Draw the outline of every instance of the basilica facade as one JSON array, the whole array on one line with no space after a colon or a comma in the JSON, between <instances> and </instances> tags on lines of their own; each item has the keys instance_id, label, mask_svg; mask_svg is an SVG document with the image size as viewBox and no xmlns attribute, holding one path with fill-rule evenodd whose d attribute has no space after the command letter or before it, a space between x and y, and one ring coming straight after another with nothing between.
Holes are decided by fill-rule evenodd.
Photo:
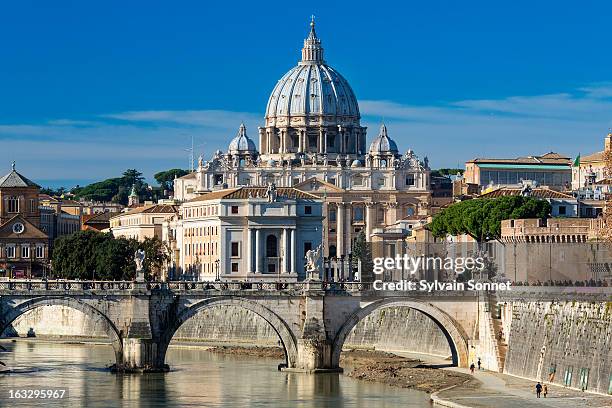
<instances>
[{"instance_id":1,"label":"basilica facade","mask_svg":"<svg viewBox=\"0 0 612 408\"><path fill-rule=\"evenodd\" d=\"M320 197L323 203L324 231L323 241L326 257L342 258L350 253L353 241L363 229L369 241L372 234L405 219L419 219L429 215L431 198L428 161L426 157L421 161L411 149L402 154L383 123L370 144L366 142L366 127L362 126L358 101L348 81L325 61L322 44L316 33L313 21L303 47L301 61L281 78L273 89L268 102L263 126L258 129L259 150L248 134L245 125L241 124L237 133L225 152L218 150L209 160L199 157L197 169L192 173L174 181L175 199L184 202L217 190L247 186L262 186L293 187Z\"/></svg>"}]
</instances>

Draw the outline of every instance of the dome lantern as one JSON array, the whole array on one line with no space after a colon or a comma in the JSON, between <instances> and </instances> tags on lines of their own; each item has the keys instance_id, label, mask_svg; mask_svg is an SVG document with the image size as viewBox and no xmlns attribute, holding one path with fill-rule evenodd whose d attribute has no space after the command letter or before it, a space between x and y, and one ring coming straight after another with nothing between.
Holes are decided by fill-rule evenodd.
<instances>
[{"instance_id":1,"label":"dome lantern","mask_svg":"<svg viewBox=\"0 0 612 408\"><path fill-rule=\"evenodd\" d=\"M246 127L244 123L241 123L237 136L230 142L228 149L228 153L236 155L257 153L257 150L255 144L247 135L246 131Z\"/></svg>"}]
</instances>

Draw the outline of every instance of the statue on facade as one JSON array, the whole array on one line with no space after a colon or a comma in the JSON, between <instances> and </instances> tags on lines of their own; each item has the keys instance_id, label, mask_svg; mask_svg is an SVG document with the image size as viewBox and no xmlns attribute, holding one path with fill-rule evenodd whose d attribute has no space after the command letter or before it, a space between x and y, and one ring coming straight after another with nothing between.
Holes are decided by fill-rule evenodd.
<instances>
[{"instance_id":1,"label":"statue on facade","mask_svg":"<svg viewBox=\"0 0 612 408\"><path fill-rule=\"evenodd\" d=\"M198 168L203 168L203 156L201 155L199 155L198 160Z\"/></svg>"},{"instance_id":2,"label":"statue on facade","mask_svg":"<svg viewBox=\"0 0 612 408\"><path fill-rule=\"evenodd\" d=\"M323 166L328 166L328 158L327 154L324 154L323 157Z\"/></svg>"},{"instance_id":3,"label":"statue on facade","mask_svg":"<svg viewBox=\"0 0 612 408\"><path fill-rule=\"evenodd\" d=\"M136 250L134 256L134 261L136 265L136 281L139 282L144 282L144 269L145 251L141 249Z\"/></svg>"},{"instance_id":4,"label":"statue on facade","mask_svg":"<svg viewBox=\"0 0 612 408\"><path fill-rule=\"evenodd\" d=\"M315 251L311 249L307 251L305 256L306 262L306 270L308 274L307 280L319 280L320 278L319 270L318 266L321 255L322 245L319 245Z\"/></svg>"},{"instance_id":5,"label":"statue on facade","mask_svg":"<svg viewBox=\"0 0 612 408\"><path fill-rule=\"evenodd\" d=\"M277 199L277 192L275 183L269 183L266 191L266 195L268 199L268 202L275 202Z\"/></svg>"}]
</instances>

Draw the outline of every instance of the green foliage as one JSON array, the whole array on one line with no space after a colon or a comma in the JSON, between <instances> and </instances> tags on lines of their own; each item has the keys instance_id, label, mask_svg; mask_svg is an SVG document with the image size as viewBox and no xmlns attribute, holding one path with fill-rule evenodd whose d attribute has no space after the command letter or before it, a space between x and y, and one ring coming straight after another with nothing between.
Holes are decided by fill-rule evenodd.
<instances>
[{"instance_id":1,"label":"green foliage","mask_svg":"<svg viewBox=\"0 0 612 408\"><path fill-rule=\"evenodd\" d=\"M136 192L141 200L156 200L163 197L163 189L168 190L167 186L171 184L175 174L181 176L188 172L180 169L174 169L158 173L155 176L156 180L162 184L162 188L151 187L145 182L141 172L135 169L128 169L121 175L123 177L111 178L82 187L76 187L71 191L77 199L82 199L106 202L110 201L120 203L126 206L133 184L136 188ZM170 186L169 190L173 189Z\"/></svg>"},{"instance_id":2,"label":"green foliage","mask_svg":"<svg viewBox=\"0 0 612 408\"><path fill-rule=\"evenodd\" d=\"M56 189L55 189L48 187L44 187L40 189L40 193L42 194L46 194L53 197L59 197L66 193L67 191L65 187L60 187Z\"/></svg>"},{"instance_id":3,"label":"green foliage","mask_svg":"<svg viewBox=\"0 0 612 408\"><path fill-rule=\"evenodd\" d=\"M159 183L162 188L169 191L173 190L173 182L175 178L178 178L189 174L189 171L181 169L176 168L165 171L159 172L154 175L155 180Z\"/></svg>"},{"instance_id":4,"label":"green foliage","mask_svg":"<svg viewBox=\"0 0 612 408\"><path fill-rule=\"evenodd\" d=\"M465 171L463 169L451 168L440 168L442 169L433 170L430 172L431 176L447 176L461 174Z\"/></svg>"},{"instance_id":5,"label":"green foliage","mask_svg":"<svg viewBox=\"0 0 612 408\"><path fill-rule=\"evenodd\" d=\"M372 256L371 247L370 243L366 241L366 236L364 231L362 230L357 237L353 243L352 250L354 267L358 264L358 260L361 260L362 269L362 273L366 271L373 271L373 263ZM363 276L360 278L363 279Z\"/></svg>"},{"instance_id":6,"label":"green foliage","mask_svg":"<svg viewBox=\"0 0 612 408\"><path fill-rule=\"evenodd\" d=\"M551 207L547 201L531 197L515 196L506 196L493 199L482 198L464 201L454 204L443 210L435 216L429 228L435 237L442 238L448 234L453 235L467 234L479 242L483 242L494 237L499 237L501 233L501 221L507 219L534 218L545 218L550 217Z\"/></svg>"},{"instance_id":7,"label":"green foliage","mask_svg":"<svg viewBox=\"0 0 612 408\"><path fill-rule=\"evenodd\" d=\"M82 231L63 237L56 240L52 258L53 276L66 279L97 280L133 280L135 276L135 269L134 254L137 249L143 249L146 255L144 265L145 277L150 279L154 272L158 271L169 258L163 243L158 238L148 238L143 242L139 242L133 239L115 238L109 233L101 233L93 231Z\"/></svg>"}]
</instances>

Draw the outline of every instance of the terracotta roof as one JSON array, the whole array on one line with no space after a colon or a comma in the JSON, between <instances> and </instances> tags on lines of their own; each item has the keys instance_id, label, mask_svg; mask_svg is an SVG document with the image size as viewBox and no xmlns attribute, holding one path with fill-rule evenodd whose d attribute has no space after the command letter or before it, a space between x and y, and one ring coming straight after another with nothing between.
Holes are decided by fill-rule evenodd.
<instances>
[{"instance_id":1,"label":"terracotta roof","mask_svg":"<svg viewBox=\"0 0 612 408\"><path fill-rule=\"evenodd\" d=\"M114 216L118 214L119 213L102 212L104 213L90 214L83 215L83 224L92 223L108 223L110 219Z\"/></svg>"},{"instance_id":2,"label":"terracotta roof","mask_svg":"<svg viewBox=\"0 0 612 408\"><path fill-rule=\"evenodd\" d=\"M266 196L267 187L238 187L240 188L235 188L216 191L211 192L187 201L187 203L220 199L237 199L260 198L265 198ZM290 187L276 187L277 197L285 197L291 199L320 199L315 195Z\"/></svg>"},{"instance_id":3,"label":"terracotta roof","mask_svg":"<svg viewBox=\"0 0 612 408\"><path fill-rule=\"evenodd\" d=\"M184 176L178 178L181 179L189 179L196 178L196 172L194 172L196 171L192 172Z\"/></svg>"},{"instance_id":4,"label":"terracotta roof","mask_svg":"<svg viewBox=\"0 0 612 408\"><path fill-rule=\"evenodd\" d=\"M543 199L573 199L575 198L571 195L554 190L545 188L533 188L531 191L531 197ZM505 196L516 196L521 195L521 188L514 188L504 187L482 194L477 198L495 198Z\"/></svg>"},{"instance_id":5,"label":"terracotta roof","mask_svg":"<svg viewBox=\"0 0 612 408\"><path fill-rule=\"evenodd\" d=\"M5 188L26 187L39 187L37 184L22 175L15 170L12 170L11 172L4 176L0 178L0 188Z\"/></svg>"},{"instance_id":6,"label":"terracotta roof","mask_svg":"<svg viewBox=\"0 0 612 408\"><path fill-rule=\"evenodd\" d=\"M581 165L582 164L586 162L600 162L604 160L603 153L605 152L601 151L580 158Z\"/></svg>"},{"instance_id":7,"label":"terracotta roof","mask_svg":"<svg viewBox=\"0 0 612 408\"><path fill-rule=\"evenodd\" d=\"M121 213L113 213L111 218L119 217L125 215L130 215L142 213L150 213L169 214L178 212L178 205L156 204L152 204L154 205L142 206L134 209L127 212Z\"/></svg>"},{"instance_id":8,"label":"terracotta roof","mask_svg":"<svg viewBox=\"0 0 612 408\"><path fill-rule=\"evenodd\" d=\"M570 163L571 159L554 152L550 152L540 156L532 156L513 158L476 158L466 163L475 163L482 164L486 163L493 164L497 163L502 164L551 164L566 165Z\"/></svg>"}]
</instances>

